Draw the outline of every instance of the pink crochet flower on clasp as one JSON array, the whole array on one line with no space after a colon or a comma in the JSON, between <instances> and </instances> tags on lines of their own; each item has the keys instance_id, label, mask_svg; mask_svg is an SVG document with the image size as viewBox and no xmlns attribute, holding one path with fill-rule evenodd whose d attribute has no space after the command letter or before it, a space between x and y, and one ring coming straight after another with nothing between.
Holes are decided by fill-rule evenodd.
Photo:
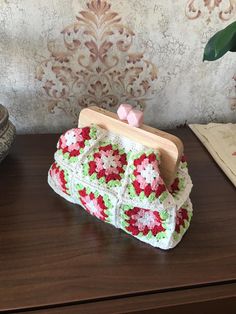
<instances>
[{"instance_id":1,"label":"pink crochet flower on clasp","mask_svg":"<svg viewBox=\"0 0 236 314\"><path fill-rule=\"evenodd\" d=\"M58 149L62 149L63 154L67 153L67 152L72 156L78 156L80 153L80 149L85 147L85 141L91 139L90 134L90 130L89 126L84 128L75 128L68 131L60 137L58 145Z\"/></svg>"},{"instance_id":2,"label":"pink crochet flower on clasp","mask_svg":"<svg viewBox=\"0 0 236 314\"><path fill-rule=\"evenodd\" d=\"M130 219L126 220L129 225L126 227L127 231L131 232L135 236L142 232L143 235L147 235L151 230L151 233L155 236L159 233L163 231L165 231L165 229L162 225L162 221L160 216L158 212L156 211L147 210L142 208L134 207L134 208L127 211L125 213L129 218Z\"/></svg>"},{"instance_id":3,"label":"pink crochet flower on clasp","mask_svg":"<svg viewBox=\"0 0 236 314\"><path fill-rule=\"evenodd\" d=\"M100 195L96 198L94 194L95 193L89 192L91 193L87 194L85 189L84 189L80 191L79 192L81 202L85 207L86 210L92 215L102 220L104 220L108 217L105 212L105 211L107 208L105 205L104 201L102 196Z\"/></svg>"}]
</instances>

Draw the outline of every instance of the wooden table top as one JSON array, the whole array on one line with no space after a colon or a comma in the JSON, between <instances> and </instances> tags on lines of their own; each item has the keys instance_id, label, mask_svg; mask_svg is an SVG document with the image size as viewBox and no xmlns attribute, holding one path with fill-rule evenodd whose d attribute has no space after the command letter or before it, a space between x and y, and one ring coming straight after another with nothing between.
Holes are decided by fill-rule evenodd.
<instances>
[{"instance_id":1,"label":"wooden table top","mask_svg":"<svg viewBox=\"0 0 236 314\"><path fill-rule=\"evenodd\" d=\"M189 164L189 169L194 185L191 195L194 213L190 228L178 246L169 252L154 248L135 239L121 231L92 217L77 205L73 205L54 193L47 183L47 172L52 162L58 135L26 135L18 136L9 156L0 165L0 310L21 309L41 309L42 313L76 313L78 309L73 312L74 306L79 305L85 309L90 304L101 304L107 302L123 300L123 304L132 298L148 300L161 293L164 301L164 296L171 302L178 294L187 299L188 294L194 294L205 289L210 294L232 297L236 298L236 189L215 163L202 145L188 128L182 128L171 132L182 139ZM50 309L56 307L62 306L60 311ZM69 311L66 305L71 305Z\"/></svg>"}]
</instances>

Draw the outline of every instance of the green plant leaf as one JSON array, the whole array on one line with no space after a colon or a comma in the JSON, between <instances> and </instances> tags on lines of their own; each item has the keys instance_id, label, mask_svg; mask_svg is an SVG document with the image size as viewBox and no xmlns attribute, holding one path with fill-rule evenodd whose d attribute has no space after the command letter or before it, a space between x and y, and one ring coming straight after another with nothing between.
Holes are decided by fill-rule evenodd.
<instances>
[{"instance_id":1,"label":"green plant leaf","mask_svg":"<svg viewBox=\"0 0 236 314\"><path fill-rule=\"evenodd\" d=\"M230 50L228 51L232 52L236 52L236 34L234 35L233 44Z\"/></svg>"},{"instance_id":2,"label":"green plant leaf","mask_svg":"<svg viewBox=\"0 0 236 314\"><path fill-rule=\"evenodd\" d=\"M226 53L229 51L235 52L236 50L236 21L229 25L224 29L218 32L212 37L211 37L206 46L204 52L203 61L207 60L208 61L212 61L216 60L220 58Z\"/></svg>"}]
</instances>

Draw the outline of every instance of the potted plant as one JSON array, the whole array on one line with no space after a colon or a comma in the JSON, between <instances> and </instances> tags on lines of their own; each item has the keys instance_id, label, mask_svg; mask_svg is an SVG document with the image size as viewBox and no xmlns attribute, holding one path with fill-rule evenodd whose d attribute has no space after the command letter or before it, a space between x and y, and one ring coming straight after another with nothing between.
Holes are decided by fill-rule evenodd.
<instances>
[{"instance_id":1,"label":"potted plant","mask_svg":"<svg viewBox=\"0 0 236 314\"><path fill-rule=\"evenodd\" d=\"M222 30L218 32L212 37L211 37L206 46L204 51L203 60L212 61L216 60L220 58L229 51L234 52L236 52L236 21L235 21Z\"/></svg>"}]
</instances>

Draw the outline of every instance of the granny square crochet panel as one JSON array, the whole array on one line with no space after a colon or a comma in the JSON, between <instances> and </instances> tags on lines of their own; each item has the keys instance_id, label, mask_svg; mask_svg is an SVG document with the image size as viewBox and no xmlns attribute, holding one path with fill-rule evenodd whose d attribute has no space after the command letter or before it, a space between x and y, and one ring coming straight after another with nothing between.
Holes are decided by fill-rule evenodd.
<instances>
[{"instance_id":1,"label":"granny square crochet panel","mask_svg":"<svg viewBox=\"0 0 236 314\"><path fill-rule=\"evenodd\" d=\"M101 220L123 230L134 237L153 246L163 249L170 249L177 245L188 228L192 215L192 206L189 196L192 187L192 183L188 173L186 161L182 158L175 180L168 190L160 174L160 154L157 150L149 148L94 125L90 127L70 129L59 138L55 155L55 161L49 169L48 182L52 189L67 200L83 207L87 212Z\"/></svg>"}]
</instances>

